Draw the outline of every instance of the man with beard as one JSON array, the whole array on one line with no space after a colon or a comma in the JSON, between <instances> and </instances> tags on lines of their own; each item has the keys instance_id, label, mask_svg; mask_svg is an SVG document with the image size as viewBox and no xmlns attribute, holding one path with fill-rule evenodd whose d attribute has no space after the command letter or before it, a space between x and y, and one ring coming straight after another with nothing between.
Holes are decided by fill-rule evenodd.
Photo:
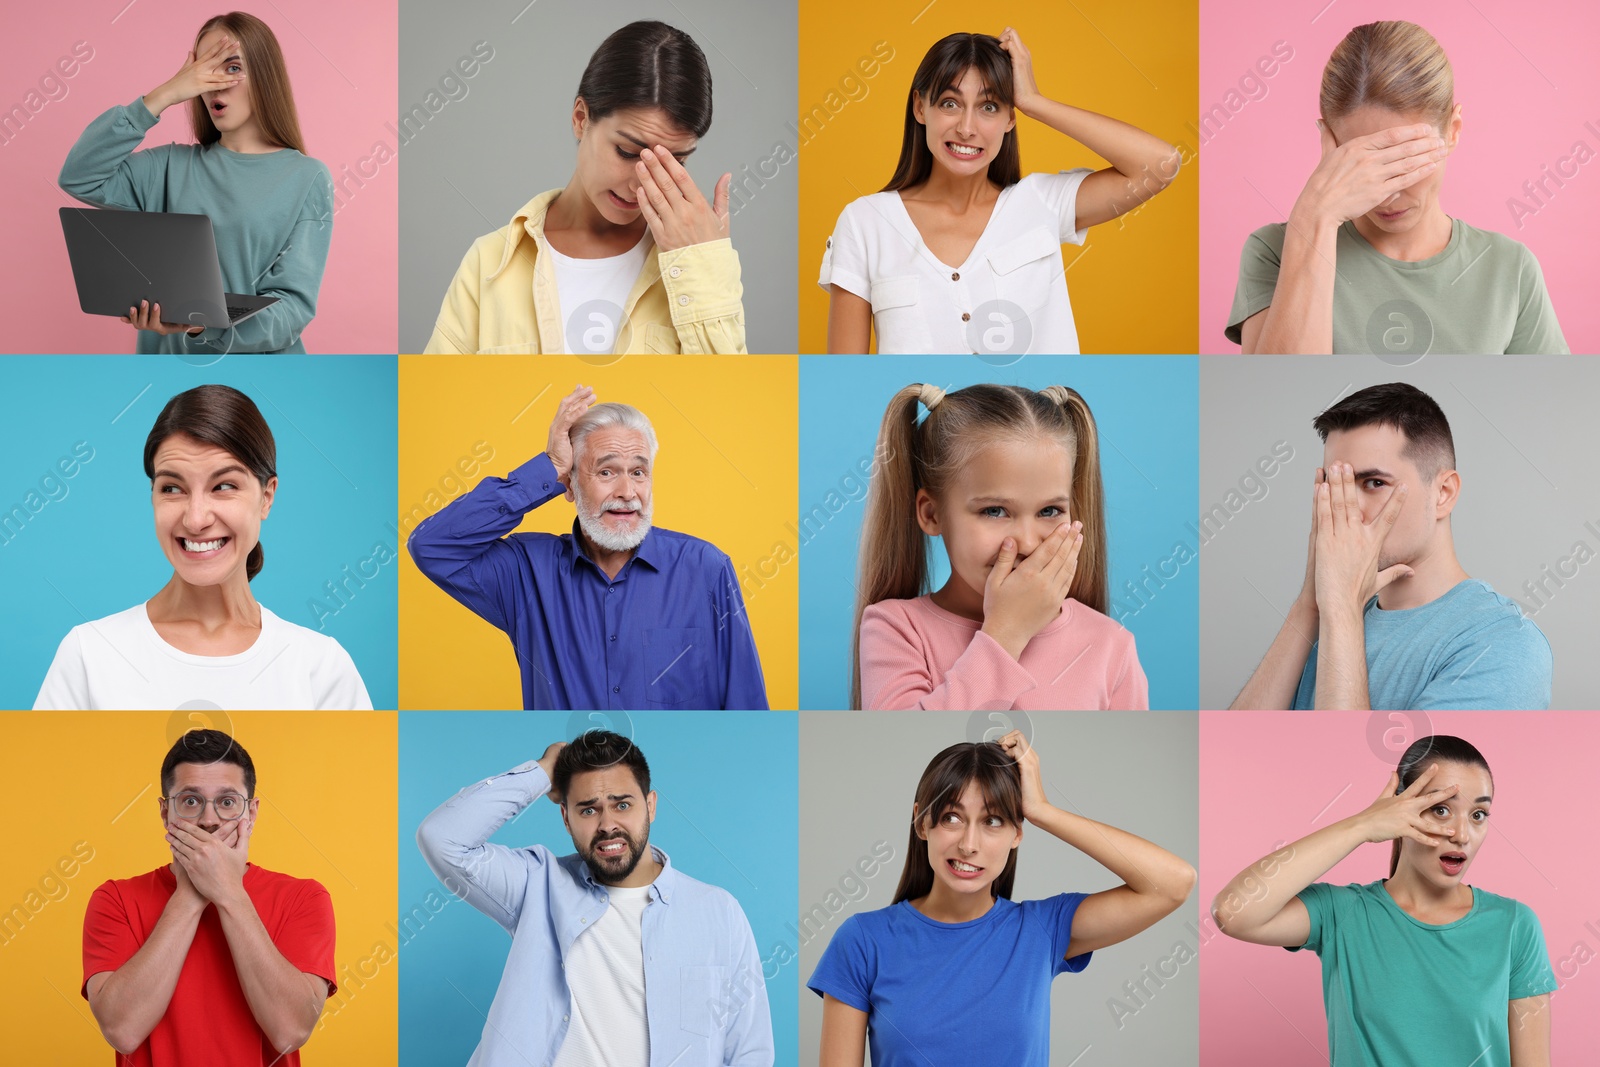
<instances>
[{"instance_id":1,"label":"man with beard","mask_svg":"<svg viewBox=\"0 0 1600 1067\"><path fill-rule=\"evenodd\" d=\"M1232 706L1236 710L1418 710L1547 709L1551 699L1552 654L1547 639L1516 603L1467 573L1455 554L1451 517L1463 491L1450 427L1441 408L1429 395L1409 384L1396 382L1362 388L1319 414L1312 423L1324 443L1324 466L1317 468L1312 526L1303 586L1272 645Z\"/></svg>"},{"instance_id":2,"label":"man with beard","mask_svg":"<svg viewBox=\"0 0 1600 1067\"><path fill-rule=\"evenodd\" d=\"M731 894L678 872L665 852L648 842L657 802L646 759L627 737L595 729L568 743L552 743L541 758L466 788L431 813L417 830L418 846L432 870L450 890L504 927L513 937L512 947L470 1067L590 1067L772 1067L774 1044L761 962L748 920ZM487 842L497 829L547 794L557 803L577 853L559 857L541 844L518 849Z\"/></svg>"},{"instance_id":3,"label":"man with beard","mask_svg":"<svg viewBox=\"0 0 1600 1067\"><path fill-rule=\"evenodd\" d=\"M511 637L521 670L524 708L635 710L663 708L767 710L768 705L760 663L731 560L715 546L693 536L652 527L651 486L657 443L653 425L636 407L618 403L595 403L594 389L580 385L561 402L544 451L503 478L489 477L416 527L407 546L419 569L448 594ZM575 504L577 515L571 534L513 533L526 513L562 495Z\"/></svg>"}]
</instances>

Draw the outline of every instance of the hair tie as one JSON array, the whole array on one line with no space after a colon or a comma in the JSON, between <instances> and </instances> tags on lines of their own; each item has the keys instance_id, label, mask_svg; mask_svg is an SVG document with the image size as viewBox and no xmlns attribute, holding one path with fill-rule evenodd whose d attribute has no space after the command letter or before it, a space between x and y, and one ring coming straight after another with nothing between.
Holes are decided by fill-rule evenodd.
<instances>
[{"instance_id":1,"label":"hair tie","mask_svg":"<svg viewBox=\"0 0 1600 1067\"><path fill-rule=\"evenodd\" d=\"M945 390L931 384L924 383L920 385L919 400L931 412L941 403L945 396Z\"/></svg>"}]
</instances>

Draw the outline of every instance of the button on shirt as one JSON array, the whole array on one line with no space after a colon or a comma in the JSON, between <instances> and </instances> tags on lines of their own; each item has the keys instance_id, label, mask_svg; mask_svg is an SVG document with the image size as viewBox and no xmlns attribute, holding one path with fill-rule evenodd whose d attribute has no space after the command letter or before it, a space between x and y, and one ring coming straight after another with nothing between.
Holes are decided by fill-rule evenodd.
<instances>
[{"instance_id":1,"label":"button on shirt","mask_svg":"<svg viewBox=\"0 0 1600 1067\"><path fill-rule=\"evenodd\" d=\"M1087 231L1076 227L1076 194L1091 170L1077 169L1061 173L1031 174L1000 192L986 227L963 264L945 265L928 249L897 192L883 192L860 198L845 207L825 251L818 283L824 288L835 285L871 303L878 353L1077 354L1079 347L1061 253L1061 243L1083 244Z\"/></svg>"},{"instance_id":2,"label":"button on shirt","mask_svg":"<svg viewBox=\"0 0 1600 1067\"><path fill-rule=\"evenodd\" d=\"M519 533L504 536L519 525L524 514L565 492L547 455L540 454L503 478L490 477L415 528L407 547L420 570L450 595L510 636L521 668L524 707L531 709L645 710L662 708L767 710L768 702L757 652L731 560L712 544L685 534L653 528L613 580L587 556L576 534Z\"/></svg>"},{"instance_id":3,"label":"button on shirt","mask_svg":"<svg viewBox=\"0 0 1600 1067\"><path fill-rule=\"evenodd\" d=\"M576 943L610 908L609 896L577 854L558 857L541 845L515 849L487 842L497 829L549 792L549 778L535 760L465 789L431 813L417 830L418 845L429 866L450 890L504 927L513 937L511 950L478 1045L467 1067L551 1067L570 1026L571 1001L564 969ZM678 873L663 850L650 846L662 869L650 887L651 901L641 918L645 1008L649 1029L649 1067L772 1067L775 1055L766 987L752 930L736 900L724 890Z\"/></svg>"}]
</instances>

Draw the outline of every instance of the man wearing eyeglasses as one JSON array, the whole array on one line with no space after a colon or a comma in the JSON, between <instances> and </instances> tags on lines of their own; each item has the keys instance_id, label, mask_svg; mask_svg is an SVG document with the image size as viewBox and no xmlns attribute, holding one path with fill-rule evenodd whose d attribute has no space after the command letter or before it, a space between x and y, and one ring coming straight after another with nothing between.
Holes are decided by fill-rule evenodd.
<instances>
[{"instance_id":1,"label":"man wearing eyeglasses","mask_svg":"<svg viewBox=\"0 0 1600 1067\"><path fill-rule=\"evenodd\" d=\"M83 924L84 994L106 1040L118 1051L117 1067L298 1066L298 1049L309 1037L334 988L334 917L329 893L318 882L269 871L248 862L248 849L259 806L253 761L228 734L210 729L189 731L176 741L162 763L159 805L172 862L138 877L106 881L92 895Z\"/></svg>"}]
</instances>

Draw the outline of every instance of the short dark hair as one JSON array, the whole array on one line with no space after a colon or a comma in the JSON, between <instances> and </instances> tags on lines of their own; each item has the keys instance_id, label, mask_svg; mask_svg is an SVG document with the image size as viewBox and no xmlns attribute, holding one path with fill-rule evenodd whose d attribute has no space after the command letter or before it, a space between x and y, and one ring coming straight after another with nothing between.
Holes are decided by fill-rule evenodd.
<instances>
[{"instance_id":1,"label":"short dark hair","mask_svg":"<svg viewBox=\"0 0 1600 1067\"><path fill-rule=\"evenodd\" d=\"M665 111L675 125L699 138L709 130L712 120L712 78L705 55L693 38L683 31L659 21L635 21L610 34L593 53L580 80L576 96L584 100L589 118L596 120L624 109L657 107Z\"/></svg>"},{"instance_id":2,"label":"short dark hair","mask_svg":"<svg viewBox=\"0 0 1600 1067\"><path fill-rule=\"evenodd\" d=\"M1414 462L1425 479L1430 480L1442 469L1455 469L1455 454L1451 430L1443 411L1430 395L1407 383L1395 382L1371 386L1358 391L1329 407L1313 420L1313 425L1324 443L1332 431L1346 431L1369 425L1386 425L1396 429L1408 439L1402 455Z\"/></svg>"},{"instance_id":3,"label":"short dark hair","mask_svg":"<svg viewBox=\"0 0 1600 1067\"><path fill-rule=\"evenodd\" d=\"M650 792L650 774L646 759L631 739L608 730L591 730L582 734L564 747L557 756L552 777L552 789L565 801L572 777L579 772L602 769L621 764L631 769L644 795Z\"/></svg>"},{"instance_id":4,"label":"short dark hair","mask_svg":"<svg viewBox=\"0 0 1600 1067\"><path fill-rule=\"evenodd\" d=\"M195 729L185 733L173 744L162 763L161 772L161 787L164 795L170 795L175 769L178 765L187 763L200 764L231 763L242 769L247 798L254 798L256 775L253 762L246 750L228 734L215 729Z\"/></svg>"}]
</instances>

